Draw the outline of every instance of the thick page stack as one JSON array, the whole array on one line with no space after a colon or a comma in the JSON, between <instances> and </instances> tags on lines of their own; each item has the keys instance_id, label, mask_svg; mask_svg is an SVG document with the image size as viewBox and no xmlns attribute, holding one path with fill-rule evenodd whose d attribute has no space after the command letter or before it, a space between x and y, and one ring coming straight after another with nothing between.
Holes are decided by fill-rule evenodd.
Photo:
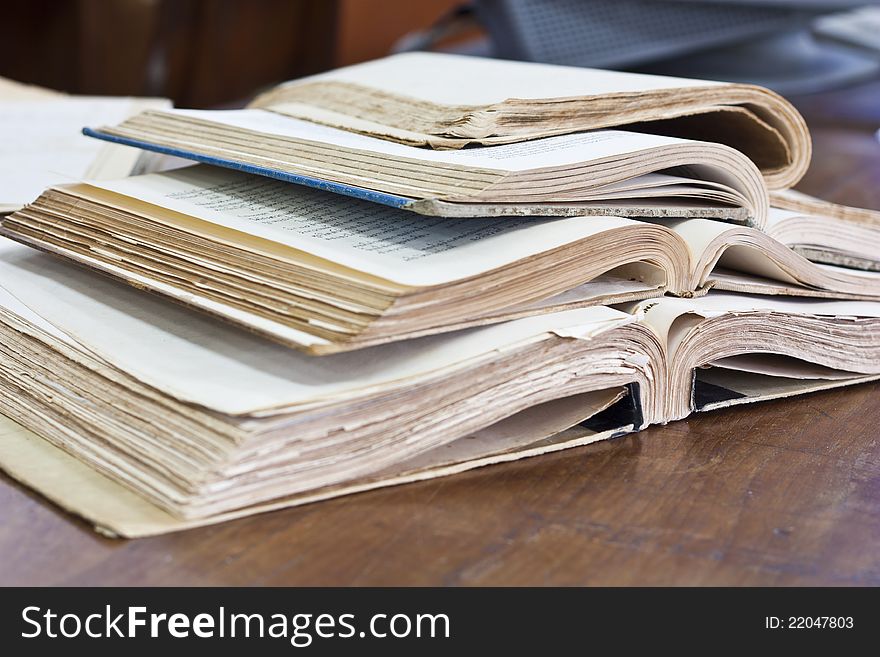
<instances>
[{"instance_id":1,"label":"thick page stack","mask_svg":"<svg viewBox=\"0 0 880 657\"><path fill-rule=\"evenodd\" d=\"M503 144L567 133L627 126L649 134L664 134L731 145L751 157L763 171L770 189L792 187L807 169L812 148L804 118L784 99L766 89L756 86L524 62L517 62L432 53L407 53L340 69L280 85L253 101L252 106L290 116L404 143L454 149L473 144Z\"/></svg>"},{"instance_id":2,"label":"thick page stack","mask_svg":"<svg viewBox=\"0 0 880 657\"><path fill-rule=\"evenodd\" d=\"M47 439L53 446L34 444L34 437L8 426L0 451L0 464L6 471L111 532L132 535L168 531L367 488L423 478L589 442L683 416L699 408L754 401L867 380L880 372L880 303L800 302L730 295L644 302L628 313L608 308L582 309L316 359L265 342L9 242L3 242L1 308L3 413ZM137 495L108 502L99 495L120 485Z\"/></svg>"},{"instance_id":3,"label":"thick page stack","mask_svg":"<svg viewBox=\"0 0 880 657\"><path fill-rule=\"evenodd\" d=\"M649 370L662 360L655 338L630 315L602 307L513 322L461 334L406 342L318 360L261 340L6 241L2 261L3 411L98 470L181 518L208 517L366 477L479 430L518 411L568 395L607 390L614 401L628 384L662 378ZM593 399L587 405L566 416L573 426L592 414ZM633 348L652 357L629 360ZM653 407L644 410L646 421L654 420ZM590 339L620 328L605 339ZM591 371L590 377L577 377L577 371Z\"/></svg>"},{"instance_id":4,"label":"thick page stack","mask_svg":"<svg viewBox=\"0 0 880 657\"><path fill-rule=\"evenodd\" d=\"M424 479L607 439L713 409L880 379L880 212L834 205L789 190L809 164L810 139L802 118L784 99L757 87L421 53L397 56L283 84L238 111L148 109L127 118L93 115L87 135L202 162L173 171L106 180L73 180L34 189L28 203L0 221L0 272L0 468L110 535L131 536L158 534L383 486Z\"/></svg>"},{"instance_id":5,"label":"thick page stack","mask_svg":"<svg viewBox=\"0 0 880 657\"><path fill-rule=\"evenodd\" d=\"M772 191L772 203L774 207L804 214L830 218L850 223L862 224L867 228L875 228L880 227L880 210L873 210L864 208L844 206L820 199L815 198L808 195L791 189Z\"/></svg>"},{"instance_id":6,"label":"thick page stack","mask_svg":"<svg viewBox=\"0 0 880 657\"><path fill-rule=\"evenodd\" d=\"M169 110L145 112L115 126L93 124L92 136L341 193L436 216L589 215L711 217L763 226L767 206L765 184L774 189L795 184L809 163L810 139L802 118L784 99L757 87L423 53L397 56L285 84L255 101L250 109L234 111Z\"/></svg>"},{"instance_id":7,"label":"thick page stack","mask_svg":"<svg viewBox=\"0 0 880 657\"><path fill-rule=\"evenodd\" d=\"M611 130L552 137L529 142L454 151L437 151L390 142L255 109L229 111L172 110L142 114L116 128L88 133L109 140L319 188L432 216L465 217L520 215L565 216L616 214L631 216L706 216L759 225L763 224L768 203L760 172L744 154L724 145L653 135ZM148 128L155 122L162 128Z\"/></svg>"},{"instance_id":8,"label":"thick page stack","mask_svg":"<svg viewBox=\"0 0 880 657\"><path fill-rule=\"evenodd\" d=\"M218 316L286 344L317 353L328 353L552 311L637 300L669 293L684 296L701 295L713 287L745 292L857 298L880 298L880 273L816 265L772 237L775 224L798 225L793 215L772 209L768 234L749 227L704 219L643 222L613 217L567 218L451 219L429 218L316 190L203 165L175 171L114 181L52 188L24 210L2 221L3 235L57 254ZM850 244L863 238L848 232L849 223L830 220L836 230L825 229Z\"/></svg>"}]
</instances>

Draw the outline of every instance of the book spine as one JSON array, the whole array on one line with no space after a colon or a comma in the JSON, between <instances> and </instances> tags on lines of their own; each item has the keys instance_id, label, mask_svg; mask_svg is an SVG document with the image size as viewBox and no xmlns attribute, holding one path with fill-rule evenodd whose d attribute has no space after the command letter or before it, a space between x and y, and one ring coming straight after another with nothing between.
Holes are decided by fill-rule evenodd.
<instances>
[{"instance_id":1,"label":"book spine","mask_svg":"<svg viewBox=\"0 0 880 657\"><path fill-rule=\"evenodd\" d=\"M223 158L205 155L182 149L166 147L140 140L108 134L101 131L86 127L82 131L84 135L105 141L221 167L271 178L285 182L301 185L402 209L408 209L415 199L348 185L265 167L238 162Z\"/></svg>"}]
</instances>

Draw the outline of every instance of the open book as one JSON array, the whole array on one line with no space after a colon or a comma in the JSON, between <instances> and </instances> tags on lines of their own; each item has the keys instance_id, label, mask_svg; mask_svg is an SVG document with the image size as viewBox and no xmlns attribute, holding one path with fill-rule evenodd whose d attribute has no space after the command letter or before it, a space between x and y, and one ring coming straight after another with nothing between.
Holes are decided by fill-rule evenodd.
<instances>
[{"instance_id":1,"label":"open book","mask_svg":"<svg viewBox=\"0 0 880 657\"><path fill-rule=\"evenodd\" d=\"M120 121L143 110L165 108L171 103L161 99L72 96L0 79L0 141L4 145L0 151L0 214L14 211L33 199L50 185L81 180L85 178L117 178L144 170L148 159L143 152L133 148L98 143L81 135L82 125L95 121L110 122Z\"/></svg>"},{"instance_id":2,"label":"open book","mask_svg":"<svg viewBox=\"0 0 880 657\"><path fill-rule=\"evenodd\" d=\"M561 312L317 359L273 344L5 240L0 251L0 412L38 435L5 423L0 448L0 468L111 533L133 536L163 532L379 486L435 476L598 440L709 408L862 382L880 374L880 303L797 301L713 293L702 299L666 299L641 302L624 311L598 307Z\"/></svg>"},{"instance_id":3,"label":"open book","mask_svg":"<svg viewBox=\"0 0 880 657\"><path fill-rule=\"evenodd\" d=\"M174 110L145 112L120 124L85 133L107 140L340 193L428 215L455 217L514 215L574 215L617 214L629 216L709 216L762 226L767 208L766 192L759 170L743 153L724 145L649 134L611 130L564 135L522 143L448 151L417 148L256 109L237 110Z\"/></svg>"},{"instance_id":4,"label":"open book","mask_svg":"<svg viewBox=\"0 0 880 657\"><path fill-rule=\"evenodd\" d=\"M796 243L812 229L820 236L828 234L829 250L848 248L863 237L864 227L831 217L820 221L772 209L767 234L753 228L705 219L636 221L619 217L468 219L422 217L383 206L229 170L201 165L166 173L52 188L23 210L3 220L1 232L8 237L67 258L230 321L282 343L317 353L328 353L530 315L672 294L687 296L702 294L713 287L744 292L852 298L880 298L880 273L814 264L773 237L778 223L790 238L793 226L805 225L807 233L794 231ZM867 262L871 252L864 248L858 253Z\"/></svg>"},{"instance_id":5,"label":"open book","mask_svg":"<svg viewBox=\"0 0 880 657\"><path fill-rule=\"evenodd\" d=\"M760 166L771 189L792 187L808 168L812 145L804 120L789 102L769 90L756 86L526 62L519 62L434 53L407 53L343 68L282 84L257 98L251 106L293 117L410 144L453 149L474 144L503 144L561 134L623 126L638 131L727 144L747 154Z\"/></svg>"},{"instance_id":6,"label":"open book","mask_svg":"<svg viewBox=\"0 0 880 657\"><path fill-rule=\"evenodd\" d=\"M617 214L637 216L676 212L681 216L719 216L718 202L738 208L729 218L742 220L744 213L761 225L765 206L755 162L770 189L791 187L804 173L810 159L811 141L804 120L788 102L768 90L752 86L428 53L393 56L284 84L256 99L249 109L236 111L149 111L118 124L85 131L92 136L330 190L433 215L446 216L487 216L495 214Z\"/></svg>"},{"instance_id":7,"label":"open book","mask_svg":"<svg viewBox=\"0 0 880 657\"><path fill-rule=\"evenodd\" d=\"M793 190L786 190L773 193L773 204L777 209L769 231L774 237L811 260L816 262L874 271L880 269L877 255L880 251L880 211L839 205L815 198Z\"/></svg>"}]
</instances>

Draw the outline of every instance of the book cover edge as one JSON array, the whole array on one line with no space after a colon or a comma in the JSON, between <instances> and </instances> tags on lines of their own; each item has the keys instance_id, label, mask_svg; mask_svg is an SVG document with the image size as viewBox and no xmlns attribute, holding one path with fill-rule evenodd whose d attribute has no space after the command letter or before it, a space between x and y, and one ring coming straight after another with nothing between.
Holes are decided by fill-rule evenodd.
<instances>
[{"instance_id":1,"label":"book cover edge","mask_svg":"<svg viewBox=\"0 0 880 657\"><path fill-rule=\"evenodd\" d=\"M271 178L293 184L297 184L406 210L414 202L412 198L390 194L302 175L294 174L271 168L241 163L224 158L204 155L183 149L167 147L131 138L112 135L86 126L81 132L86 136L117 144L123 145L198 162Z\"/></svg>"}]
</instances>

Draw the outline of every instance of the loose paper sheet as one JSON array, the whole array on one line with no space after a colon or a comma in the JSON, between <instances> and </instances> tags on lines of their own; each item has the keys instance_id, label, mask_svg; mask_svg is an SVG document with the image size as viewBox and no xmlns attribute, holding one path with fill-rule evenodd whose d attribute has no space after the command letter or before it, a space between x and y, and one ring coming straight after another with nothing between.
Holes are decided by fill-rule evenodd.
<instances>
[{"instance_id":1,"label":"loose paper sheet","mask_svg":"<svg viewBox=\"0 0 880 657\"><path fill-rule=\"evenodd\" d=\"M76 181L92 177L118 177L130 173L140 155L138 149L103 143L80 134L83 127L94 123L114 124L149 106L160 107L167 105L165 101L124 98L62 97L57 99L0 102L0 208L14 209L32 201L46 188L54 184Z\"/></svg>"}]
</instances>

